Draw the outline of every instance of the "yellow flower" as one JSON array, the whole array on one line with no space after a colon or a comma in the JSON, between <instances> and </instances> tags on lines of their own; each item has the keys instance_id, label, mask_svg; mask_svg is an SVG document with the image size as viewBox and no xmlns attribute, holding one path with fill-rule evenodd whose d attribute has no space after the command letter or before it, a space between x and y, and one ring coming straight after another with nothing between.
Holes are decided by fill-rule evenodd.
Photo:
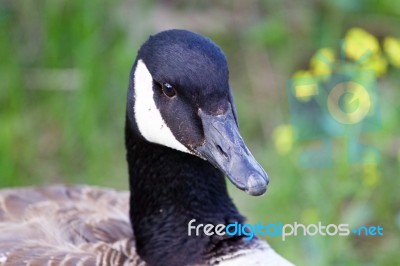
<instances>
[{"instance_id":1,"label":"yellow flower","mask_svg":"<svg viewBox=\"0 0 400 266\"><path fill-rule=\"evenodd\" d=\"M374 71L376 76L379 77L383 76L387 71L388 64L386 59L382 56L379 54L375 54L367 59L362 63L361 68L370 70Z\"/></svg>"},{"instance_id":2,"label":"yellow flower","mask_svg":"<svg viewBox=\"0 0 400 266\"><path fill-rule=\"evenodd\" d=\"M312 77L312 74L310 70L300 70L296 71L293 75L293 78L307 78Z\"/></svg>"},{"instance_id":3,"label":"yellow flower","mask_svg":"<svg viewBox=\"0 0 400 266\"><path fill-rule=\"evenodd\" d=\"M299 70L293 75L292 84L293 90L292 92L298 101L304 102L308 102L314 95L318 94L317 89L318 91L318 77L313 76L313 75L310 70Z\"/></svg>"},{"instance_id":4,"label":"yellow flower","mask_svg":"<svg viewBox=\"0 0 400 266\"><path fill-rule=\"evenodd\" d=\"M280 155L285 155L289 153L292 150L294 141L293 133L292 128L290 125L281 125L277 127L276 127L273 132L273 139L275 147L277 151Z\"/></svg>"},{"instance_id":5,"label":"yellow flower","mask_svg":"<svg viewBox=\"0 0 400 266\"><path fill-rule=\"evenodd\" d=\"M391 64L396 67L400 68L400 39L395 38L391 37L386 37L384 40L383 44L383 48L388 57Z\"/></svg>"},{"instance_id":6,"label":"yellow flower","mask_svg":"<svg viewBox=\"0 0 400 266\"><path fill-rule=\"evenodd\" d=\"M379 171L377 167L377 164L365 164L363 168L364 175L363 176L363 182L365 186L370 187L374 187L378 184L379 180Z\"/></svg>"},{"instance_id":7,"label":"yellow flower","mask_svg":"<svg viewBox=\"0 0 400 266\"><path fill-rule=\"evenodd\" d=\"M380 177L380 172L378 166L378 162L377 155L373 153L367 153L364 158L365 165L364 163L363 168L363 184L368 187L374 187L378 184Z\"/></svg>"},{"instance_id":8,"label":"yellow flower","mask_svg":"<svg viewBox=\"0 0 400 266\"><path fill-rule=\"evenodd\" d=\"M360 28L351 28L347 33L345 37L345 52L348 57L356 61L360 59L364 56L367 56L370 52L370 56L379 53L380 49L379 44L377 38L366 31Z\"/></svg>"},{"instance_id":9,"label":"yellow flower","mask_svg":"<svg viewBox=\"0 0 400 266\"><path fill-rule=\"evenodd\" d=\"M333 66L335 59L335 54L333 50L329 48L320 48L315 55L311 58L310 63L311 70L314 75L330 75L332 71Z\"/></svg>"}]
</instances>

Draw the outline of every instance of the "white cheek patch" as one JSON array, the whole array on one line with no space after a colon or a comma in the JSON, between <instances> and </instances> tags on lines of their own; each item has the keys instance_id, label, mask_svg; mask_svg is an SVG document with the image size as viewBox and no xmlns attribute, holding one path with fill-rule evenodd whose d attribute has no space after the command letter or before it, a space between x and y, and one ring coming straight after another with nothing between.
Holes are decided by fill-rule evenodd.
<instances>
[{"instance_id":1,"label":"white cheek patch","mask_svg":"<svg viewBox=\"0 0 400 266\"><path fill-rule=\"evenodd\" d=\"M135 91L134 95L135 99L134 110L136 122L139 130L142 135L147 141L159 144L184 152L191 153L184 145L177 140L163 119L160 112L156 106L153 96L153 80L151 75L146 66L142 60L138 60L134 75L134 81Z\"/></svg>"}]
</instances>

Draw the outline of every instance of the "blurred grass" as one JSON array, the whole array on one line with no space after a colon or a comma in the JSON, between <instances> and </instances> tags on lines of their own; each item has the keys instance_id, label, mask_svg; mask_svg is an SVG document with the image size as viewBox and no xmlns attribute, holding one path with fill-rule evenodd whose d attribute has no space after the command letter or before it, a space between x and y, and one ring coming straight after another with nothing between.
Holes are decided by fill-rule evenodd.
<instances>
[{"instance_id":1,"label":"blurred grass","mask_svg":"<svg viewBox=\"0 0 400 266\"><path fill-rule=\"evenodd\" d=\"M127 175L123 142L124 115L129 71L139 46L150 34L168 28L186 28L205 34L218 43L226 53L230 66L231 84L234 90L242 134L271 177L271 184L267 194L259 198L252 198L230 186L230 193L250 222L316 223L348 223L353 226L379 224L384 228L384 237L291 237L284 242L278 238L268 237L270 244L290 260L300 265L400 265L398 253L400 246L400 103L400 77L398 69L390 68L385 76L378 80L382 125L380 131L363 134L363 140L379 149L382 159L373 166L347 164L345 142L339 138L335 140L334 167L325 169L304 169L299 166L298 157L304 146L295 143L289 154L282 155L276 150L273 141L273 132L280 125L289 124L290 116L285 89L287 79L297 70L307 68L311 56L322 47L336 48L348 29L357 26L367 30L380 39L386 36L400 37L400 2L371 0L365 1L310 1L303 3L284 1L222 1L216 4L212 1L79 1L75 0L39 1L2 1L0 5L0 187L35 185L53 183L87 183L127 189ZM373 171L378 179L370 186L366 180Z\"/></svg>"}]
</instances>

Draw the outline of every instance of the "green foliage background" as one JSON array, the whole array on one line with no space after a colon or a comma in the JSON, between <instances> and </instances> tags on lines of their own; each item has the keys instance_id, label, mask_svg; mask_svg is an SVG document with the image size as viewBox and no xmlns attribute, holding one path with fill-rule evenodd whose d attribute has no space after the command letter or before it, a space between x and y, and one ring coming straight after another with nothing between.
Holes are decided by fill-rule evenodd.
<instances>
[{"instance_id":1,"label":"green foliage background","mask_svg":"<svg viewBox=\"0 0 400 266\"><path fill-rule=\"evenodd\" d=\"M62 0L44 1L0 0L0 187L7 187L64 183L83 183L127 189L127 175L123 142L124 115L129 71L139 46L150 34L169 28L184 28L196 31L209 37L222 47L228 57L231 81L238 110L242 133L245 139L271 177L270 187L265 196L253 198L230 186L231 195L250 222L282 223L348 223L353 226L366 225L381 225L384 229L384 237L296 236L283 241L277 237L269 237L268 241L280 253L298 265L400 265L400 103L400 71L392 66L378 82L382 125L380 130L362 136L363 140L376 147L381 155L380 161L373 165L352 165L347 162L345 144L341 138L335 140L333 168L317 169L304 169L297 164L302 145L294 143L287 154L280 154L273 144L281 137L273 134L278 126L290 124L290 116L285 88L286 82L296 70L308 68L310 58L321 47L337 48L346 31L355 26L364 28L379 39L389 35L400 38L400 2L386 0L282 1L189 1L175 0L153 1L92 1ZM372 173L375 181L371 183L365 181Z\"/></svg>"}]
</instances>

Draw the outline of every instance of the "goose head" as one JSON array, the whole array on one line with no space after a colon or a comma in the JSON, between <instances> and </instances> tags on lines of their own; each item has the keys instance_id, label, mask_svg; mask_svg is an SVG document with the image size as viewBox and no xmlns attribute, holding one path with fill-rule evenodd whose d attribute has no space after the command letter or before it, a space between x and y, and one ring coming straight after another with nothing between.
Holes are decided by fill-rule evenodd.
<instances>
[{"instance_id":1,"label":"goose head","mask_svg":"<svg viewBox=\"0 0 400 266\"><path fill-rule=\"evenodd\" d=\"M210 40L193 32L182 30L168 30L150 37L141 47L131 72L128 94L127 111L128 120L133 131L145 141L168 147L206 160L215 167L224 173L235 186L251 195L260 195L265 192L268 184L268 176L246 146L239 132L237 117L229 83L229 74L227 62L224 54L220 48Z\"/></svg>"}]
</instances>

